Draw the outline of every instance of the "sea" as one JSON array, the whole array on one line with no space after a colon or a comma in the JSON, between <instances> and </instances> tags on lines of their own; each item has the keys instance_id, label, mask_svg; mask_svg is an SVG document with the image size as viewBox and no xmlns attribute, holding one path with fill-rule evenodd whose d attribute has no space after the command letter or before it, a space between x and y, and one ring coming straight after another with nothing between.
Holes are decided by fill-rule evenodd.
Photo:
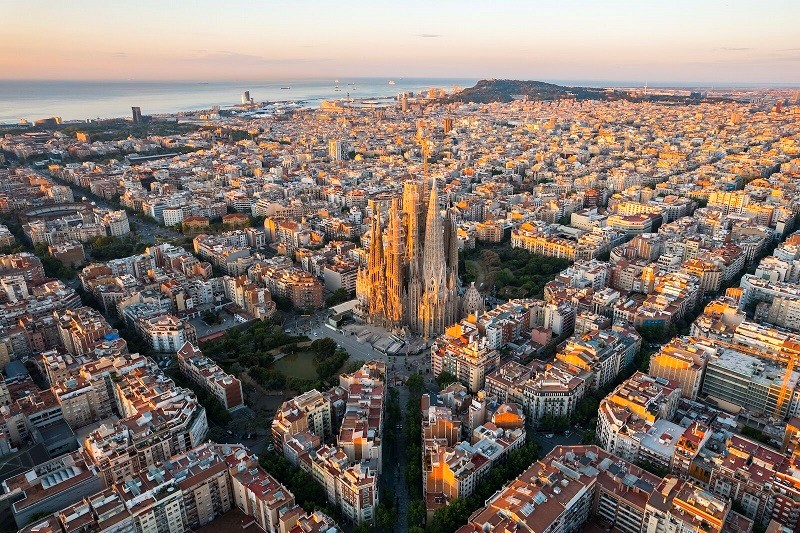
<instances>
[{"instance_id":1,"label":"sea","mask_svg":"<svg viewBox=\"0 0 800 533\"><path fill-rule=\"evenodd\" d=\"M415 92L431 88L442 88L449 91L454 87L471 87L478 79L428 78L396 78L393 85L389 83L390 78L332 78L328 79L295 79L260 81L195 81L98 81L0 80L0 124L16 124L21 119L32 120L57 116L64 120L104 119L131 116L131 106L139 106L143 115L210 109L215 104L224 109L241 103L242 92L248 91L255 102L297 102L304 106L312 107L327 99L351 97L357 99L395 96L402 92Z\"/></svg>"},{"instance_id":2,"label":"sea","mask_svg":"<svg viewBox=\"0 0 800 533\"><path fill-rule=\"evenodd\" d=\"M360 77L356 78L294 79L249 81L124 81L0 80L0 124L17 124L20 119L33 120L56 116L65 121L130 117L132 106L139 106L143 115L172 113L208 109L215 105L225 108L240 104L242 93L248 91L255 102L298 102L301 106L316 107L322 100L349 97L356 99L392 97L402 92L416 92L431 88L441 88L449 91L456 87L472 87L478 78L393 78L394 84L389 84L390 78ZM650 83L650 87L683 88L786 87L780 84L743 84L676 82ZM609 87L643 87L644 82L630 81L566 80L541 79L546 82L570 86Z\"/></svg>"}]
</instances>

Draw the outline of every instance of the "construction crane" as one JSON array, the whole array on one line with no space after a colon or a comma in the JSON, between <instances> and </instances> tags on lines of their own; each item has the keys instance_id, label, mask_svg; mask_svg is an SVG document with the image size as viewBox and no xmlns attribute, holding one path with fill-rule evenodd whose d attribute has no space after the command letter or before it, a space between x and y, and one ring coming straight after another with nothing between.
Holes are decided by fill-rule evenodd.
<instances>
[{"instance_id":1,"label":"construction crane","mask_svg":"<svg viewBox=\"0 0 800 533\"><path fill-rule=\"evenodd\" d=\"M774 415L778 419L782 418L782 410L784 404L787 400L787 395L790 395L789 385L793 372L795 361L795 357L790 357L786 368L776 405Z\"/></svg>"},{"instance_id":2,"label":"construction crane","mask_svg":"<svg viewBox=\"0 0 800 533\"><path fill-rule=\"evenodd\" d=\"M417 129L416 138L415 136L417 142L420 146L422 150L423 164L423 173L426 181L426 183L429 177L428 166L428 161L430 154L430 142L427 135L423 134L425 126L424 123L422 127Z\"/></svg>"}]
</instances>

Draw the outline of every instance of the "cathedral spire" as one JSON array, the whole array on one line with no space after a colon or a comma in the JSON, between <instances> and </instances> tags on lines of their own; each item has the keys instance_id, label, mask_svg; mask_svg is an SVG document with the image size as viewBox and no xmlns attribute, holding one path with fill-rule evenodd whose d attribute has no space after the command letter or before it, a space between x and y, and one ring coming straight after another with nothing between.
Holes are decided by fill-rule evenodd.
<instances>
[{"instance_id":1,"label":"cathedral spire","mask_svg":"<svg viewBox=\"0 0 800 533\"><path fill-rule=\"evenodd\" d=\"M420 190L419 183L412 181L408 181L404 183L403 196L403 210L406 216L406 222L407 226L406 235L406 260L409 264L409 272L410 276L414 277L419 275L420 260L420 245L419 241L420 237Z\"/></svg>"},{"instance_id":2,"label":"cathedral spire","mask_svg":"<svg viewBox=\"0 0 800 533\"><path fill-rule=\"evenodd\" d=\"M369 201L373 212L373 217L370 235L370 246L368 258L369 286L369 314L377 321L382 322L385 315L385 274L384 265L383 234L381 224L381 218L379 205L373 201Z\"/></svg>"},{"instance_id":3,"label":"cathedral spire","mask_svg":"<svg viewBox=\"0 0 800 533\"><path fill-rule=\"evenodd\" d=\"M429 196L425 232L425 243L423 255L423 275L426 279L426 284L432 268L445 263L444 238L444 229L440 212L439 213L437 188L435 179Z\"/></svg>"},{"instance_id":4,"label":"cathedral spire","mask_svg":"<svg viewBox=\"0 0 800 533\"><path fill-rule=\"evenodd\" d=\"M386 326L394 328L401 324L403 316L402 285L402 263L404 252L399 203L399 199L395 196L392 200L389 212L388 235L388 246L385 253L385 270L386 295L385 310Z\"/></svg>"},{"instance_id":5,"label":"cathedral spire","mask_svg":"<svg viewBox=\"0 0 800 533\"><path fill-rule=\"evenodd\" d=\"M423 279L423 295L420 312L423 337L427 339L443 331L446 326L447 314L447 286L446 265L443 221L439 210L437 189L435 179L431 188L426 221L422 269Z\"/></svg>"}]
</instances>

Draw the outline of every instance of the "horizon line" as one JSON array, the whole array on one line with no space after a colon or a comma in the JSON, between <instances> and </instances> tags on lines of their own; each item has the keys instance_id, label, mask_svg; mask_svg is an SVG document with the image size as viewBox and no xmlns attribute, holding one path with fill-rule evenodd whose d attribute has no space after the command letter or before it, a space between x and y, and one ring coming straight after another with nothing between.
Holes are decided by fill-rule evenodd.
<instances>
[{"instance_id":1,"label":"horizon line","mask_svg":"<svg viewBox=\"0 0 800 533\"><path fill-rule=\"evenodd\" d=\"M644 86L665 88L702 87L714 88L716 86L727 88L789 88L800 87L800 82L748 81L669 80L619 80L603 79L591 80L583 79L553 78L487 77L464 76L460 77L448 76L405 76L397 77L376 75L372 76L355 76L334 75L330 76L294 76L267 78L218 78L214 79L200 78L163 79L155 78L6 78L0 77L0 82L12 82L43 83L49 82L70 83L194 83L202 84L221 83L251 83L280 82L290 80L318 81L332 79L391 80L424 80L455 81L476 80L474 81L505 80L527 82L538 82L556 84L573 84L579 87L601 87L605 86L632 87Z\"/></svg>"}]
</instances>

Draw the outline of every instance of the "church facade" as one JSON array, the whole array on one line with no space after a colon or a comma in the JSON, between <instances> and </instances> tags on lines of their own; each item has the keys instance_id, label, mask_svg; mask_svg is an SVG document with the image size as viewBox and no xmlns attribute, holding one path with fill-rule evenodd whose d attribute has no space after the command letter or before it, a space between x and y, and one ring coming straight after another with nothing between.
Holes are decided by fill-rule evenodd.
<instances>
[{"instance_id":1,"label":"church facade","mask_svg":"<svg viewBox=\"0 0 800 533\"><path fill-rule=\"evenodd\" d=\"M459 319L461 307L458 292L458 249L455 220L447 210L444 216L438 205L437 187L434 182L429 194L420 182L405 182L401 206L399 197L392 198L385 229L382 224L380 211L374 203L366 265L359 270L355 291L359 302L356 314L366 321L392 330L405 329L426 339L430 339L444 332L445 328Z\"/></svg>"}]
</instances>

